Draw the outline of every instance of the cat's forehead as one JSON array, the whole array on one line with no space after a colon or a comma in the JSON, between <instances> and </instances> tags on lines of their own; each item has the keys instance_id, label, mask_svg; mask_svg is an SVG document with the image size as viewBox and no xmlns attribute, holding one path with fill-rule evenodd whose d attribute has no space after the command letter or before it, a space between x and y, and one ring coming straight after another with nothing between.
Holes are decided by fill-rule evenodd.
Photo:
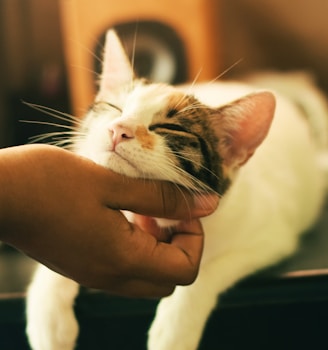
<instances>
[{"instance_id":1,"label":"cat's forehead","mask_svg":"<svg viewBox=\"0 0 328 350\"><path fill-rule=\"evenodd\" d=\"M171 86L163 84L149 84L147 85L141 85L137 86L128 94L123 107L124 112L128 114L137 112L144 113L151 115L155 115L161 111L170 108L174 109L177 108L182 109L185 105L187 100L185 94L181 92L177 89Z\"/></svg>"}]
</instances>

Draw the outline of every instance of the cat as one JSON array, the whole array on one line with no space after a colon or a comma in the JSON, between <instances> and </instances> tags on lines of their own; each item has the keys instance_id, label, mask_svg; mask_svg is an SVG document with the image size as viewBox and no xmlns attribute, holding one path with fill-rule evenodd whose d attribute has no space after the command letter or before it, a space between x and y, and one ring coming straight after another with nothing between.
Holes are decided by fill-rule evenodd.
<instances>
[{"instance_id":1,"label":"cat","mask_svg":"<svg viewBox=\"0 0 328 350\"><path fill-rule=\"evenodd\" d=\"M327 151L328 112L321 94L306 76L301 75L293 86L295 76L263 75L253 80L254 85L242 82L222 82L200 83L175 87L136 78L119 39L113 30L108 30L106 38L102 72L99 83L99 90L94 103L81 124L78 140L73 141L74 151L108 168L128 176L172 181L195 192L217 192L221 197L219 208L211 215L202 219L205 235L205 245L199 275L191 286L178 286L171 296L163 298L159 303L154 320L149 330L148 350L196 350L205 325L221 294L242 279L259 270L276 263L296 251L300 235L313 224L319 214L325 195L325 171L322 160ZM33 350L73 350L78 334L78 325L72 308L79 289L78 284L39 265L27 292L27 334ZM261 90L259 86L272 84L279 91L279 84L294 103L270 90ZM169 226L175 223L163 219L157 221L160 226ZM128 216L133 221L133 213Z\"/></svg>"}]
</instances>

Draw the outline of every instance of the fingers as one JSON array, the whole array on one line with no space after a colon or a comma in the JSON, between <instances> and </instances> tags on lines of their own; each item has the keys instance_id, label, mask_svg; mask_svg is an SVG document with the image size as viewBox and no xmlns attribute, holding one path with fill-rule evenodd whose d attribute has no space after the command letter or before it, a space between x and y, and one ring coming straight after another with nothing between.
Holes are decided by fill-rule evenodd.
<instances>
[{"instance_id":1,"label":"fingers","mask_svg":"<svg viewBox=\"0 0 328 350\"><path fill-rule=\"evenodd\" d=\"M176 247L178 249L183 253L181 263L180 261L181 267L185 269L178 278L181 279L178 284L191 284L196 279L198 272L201 260L203 250L204 240L204 235L202 226L199 220L195 220L181 222L180 225L175 228L175 232L171 241L171 245Z\"/></svg>"},{"instance_id":2,"label":"fingers","mask_svg":"<svg viewBox=\"0 0 328 350\"><path fill-rule=\"evenodd\" d=\"M202 226L199 220L193 220L189 221L182 221L174 230L171 242L171 244L167 244L163 243L158 245L158 251L154 252L154 259L158 259L162 262L165 258L167 262L163 269L171 280L173 282L180 285L187 285L193 283L197 276L201 260L203 250L204 238Z\"/></svg>"},{"instance_id":3,"label":"fingers","mask_svg":"<svg viewBox=\"0 0 328 350\"><path fill-rule=\"evenodd\" d=\"M111 172L109 172L111 180L110 185L110 193L108 193L108 201L107 205L114 209L127 210L141 214L154 217L162 217L172 219L188 219L205 216L211 214L216 208L218 204L218 196L212 194L195 196L185 189L169 182L127 178L127 177Z\"/></svg>"},{"instance_id":4,"label":"fingers","mask_svg":"<svg viewBox=\"0 0 328 350\"><path fill-rule=\"evenodd\" d=\"M142 231L135 225L132 235L132 247L122 249L129 254L124 259L120 259L121 263L119 268L120 270L115 276L111 275L109 279L111 284L108 286L108 279L99 279L91 286L94 288L107 290L109 293L129 297L163 297L172 293L177 285L187 285L192 283L196 279L200 264L203 246L203 231L199 220L192 220L187 222L183 222L174 229L172 240L171 244L159 242L150 234Z\"/></svg>"},{"instance_id":5,"label":"fingers","mask_svg":"<svg viewBox=\"0 0 328 350\"><path fill-rule=\"evenodd\" d=\"M134 262L138 260L138 265L132 266L133 264L128 265L130 271L134 276L138 276L144 280L151 281L159 285L186 285L192 283L197 276L201 259L204 238L203 234L203 230L199 220L192 220L179 224L174 230L171 243L158 242L152 235L141 231L136 225L134 235L136 249L132 249L137 256L131 257Z\"/></svg>"}]
</instances>

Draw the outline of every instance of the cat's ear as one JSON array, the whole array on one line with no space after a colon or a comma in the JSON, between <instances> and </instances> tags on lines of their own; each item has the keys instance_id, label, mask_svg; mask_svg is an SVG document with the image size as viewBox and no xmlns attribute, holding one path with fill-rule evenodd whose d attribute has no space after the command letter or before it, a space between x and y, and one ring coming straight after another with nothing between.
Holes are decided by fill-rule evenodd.
<instances>
[{"instance_id":1,"label":"cat's ear","mask_svg":"<svg viewBox=\"0 0 328 350\"><path fill-rule=\"evenodd\" d=\"M275 98L273 94L269 92L258 92L244 97L225 106L217 109L213 123L219 139L219 153L223 159L224 165L234 169L244 164L253 154L259 145L263 142L269 131L271 123L273 119L275 108Z\"/></svg>"},{"instance_id":2,"label":"cat's ear","mask_svg":"<svg viewBox=\"0 0 328 350\"><path fill-rule=\"evenodd\" d=\"M100 78L100 91L114 91L121 88L126 85L131 83L134 77L134 73L128 58L124 50L120 40L117 35L115 31L111 29L106 34L102 71Z\"/></svg>"}]
</instances>

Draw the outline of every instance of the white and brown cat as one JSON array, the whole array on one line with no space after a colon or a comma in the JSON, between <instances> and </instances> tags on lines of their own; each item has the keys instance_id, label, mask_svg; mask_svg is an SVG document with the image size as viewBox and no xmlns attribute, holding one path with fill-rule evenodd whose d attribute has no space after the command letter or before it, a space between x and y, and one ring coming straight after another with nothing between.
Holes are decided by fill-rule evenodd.
<instances>
[{"instance_id":1,"label":"white and brown cat","mask_svg":"<svg viewBox=\"0 0 328 350\"><path fill-rule=\"evenodd\" d=\"M103 66L99 91L92 107L82 123L79 139L73 142L74 151L126 176L168 180L189 188L193 192L216 191L222 198L217 212L201 220L205 231L205 247L198 278L191 286L178 286L172 295L161 300L149 332L148 350L191 350L197 348L207 319L218 302L220 294L248 275L275 263L296 251L300 235L317 219L325 194L324 171L321 160L327 149L328 112L321 95L306 77L274 75L258 79L255 86L232 82L194 84L190 86L173 87L165 84L150 83L142 79L137 79L115 32L109 31L106 38ZM27 334L33 350L73 350L78 334L78 325L72 308L80 287L74 282L40 265L28 290L27 301ZM257 87L260 83L282 88L295 101L291 102L275 93L262 91ZM164 220L159 225L169 225Z\"/></svg>"}]
</instances>

